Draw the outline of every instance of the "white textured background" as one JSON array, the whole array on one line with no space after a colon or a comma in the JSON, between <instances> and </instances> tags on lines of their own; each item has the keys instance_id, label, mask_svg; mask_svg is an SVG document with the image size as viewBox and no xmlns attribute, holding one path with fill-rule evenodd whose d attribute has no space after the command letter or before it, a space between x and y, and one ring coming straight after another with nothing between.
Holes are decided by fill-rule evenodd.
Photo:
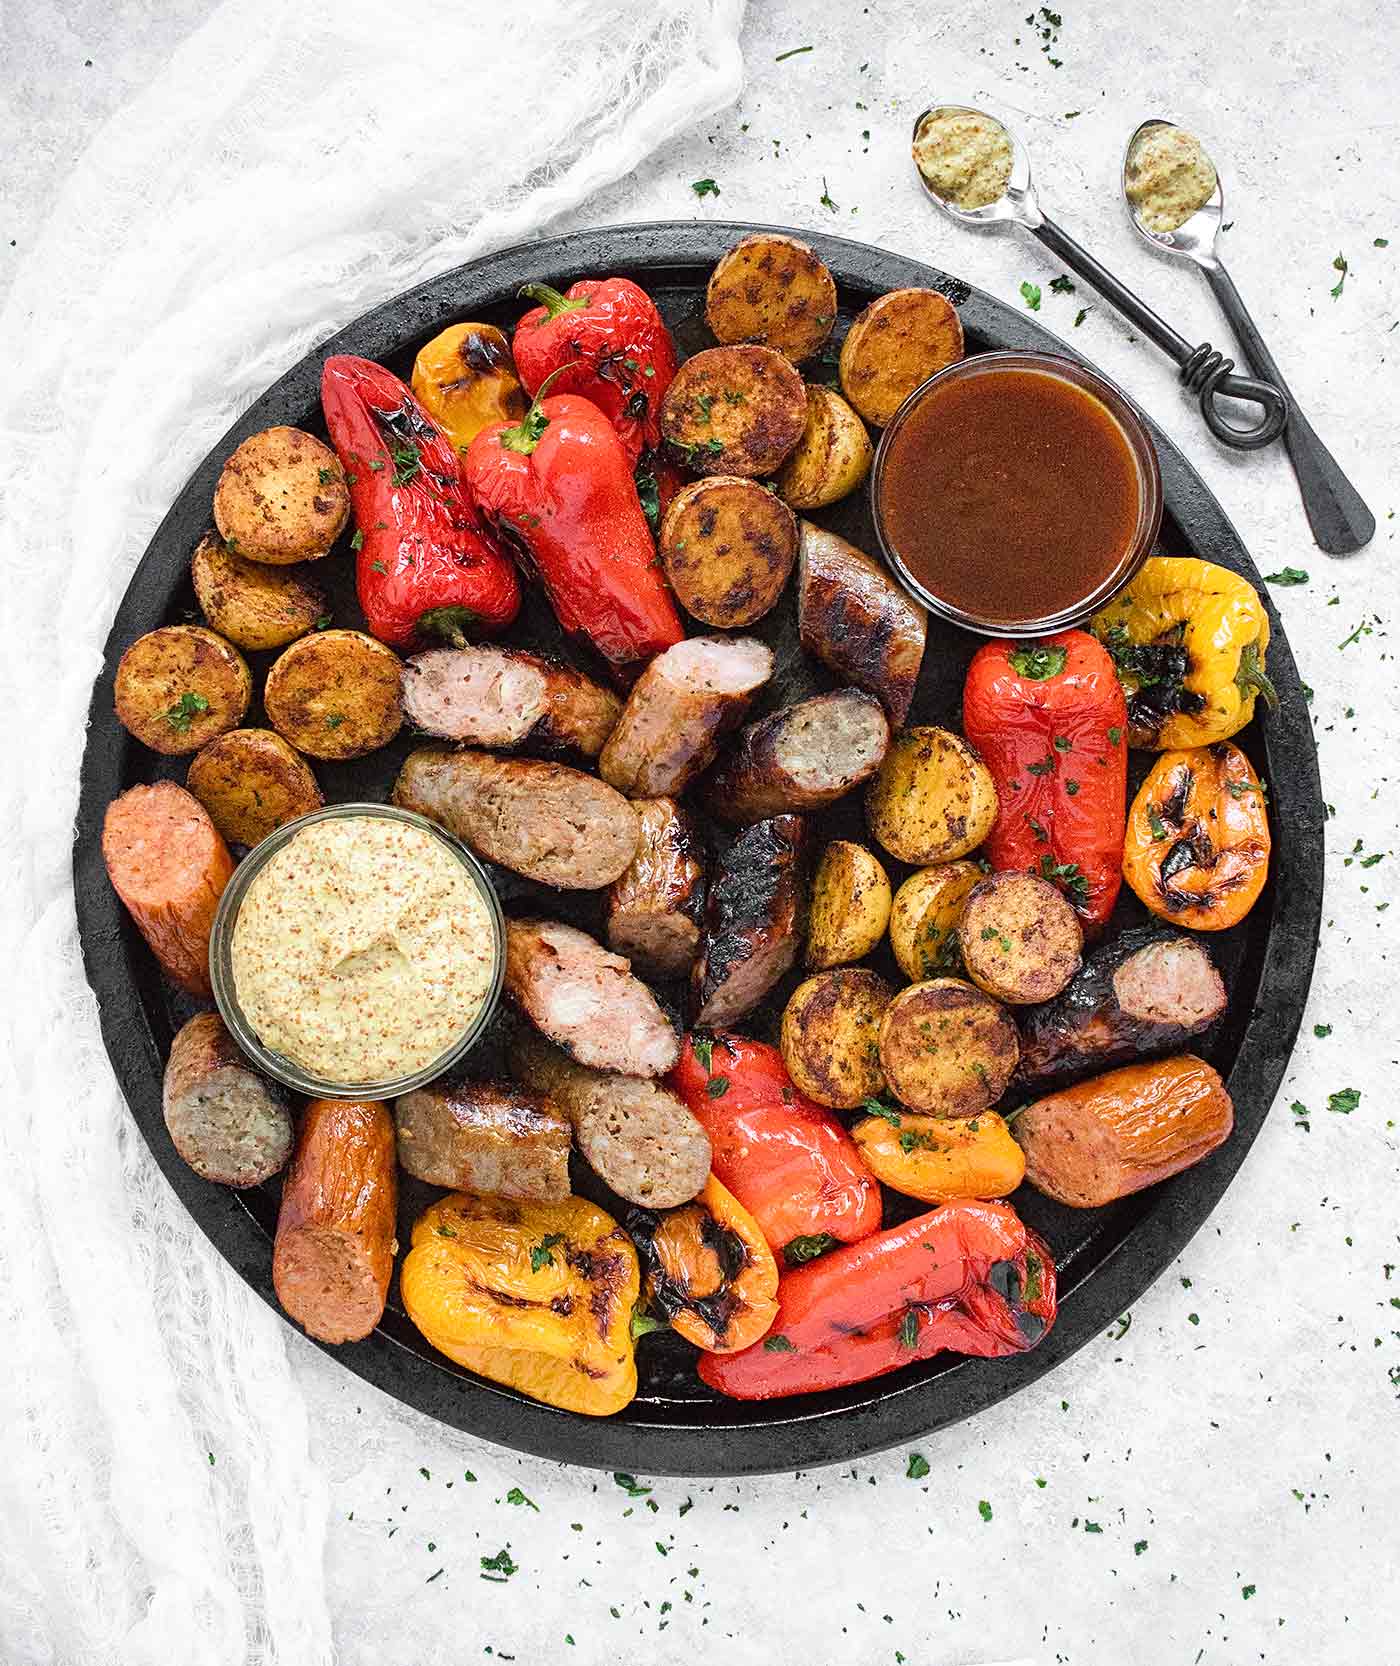
<instances>
[{"instance_id":1,"label":"white textured background","mask_svg":"<svg viewBox=\"0 0 1400 1666\"><path fill-rule=\"evenodd\" d=\"M1310 572L1308 585L1275 591L1313 704L1330 821L1326 926L1306 1026L1277 1107L1216 1216L1123 1325L1008 1405L922 1445L932 1473L907 1480L907 1450L845 1469L742 1483L660 1481L634 1499L605 1477L511 1456L406 1413L287 1330L332 1498L327 1570L342 1661L692 1662L961 1666L1015 1655L1061 1663L1392 1663L1400 1660L1400 1219L1393 1082L1400 1032L1392 990L1400 725L1390 627L1396 613L1400 190L1395 158L1400 26L1392 0L1141 6L1067 0L1050 50L1026 22L1026 0L765 5L752 0L740 104L595 201L576 223L712 214L833 230L925 257L1015 303L1024 278L1043 286L1042 315L1150 408L1207 477L1267 573L1288 564ZM937 97L995 103L1020 125L1047 207L1190 337L1229 346L1202 279L1138 244L1115 199L1122 142L1146 114L1171 115L1204 136L1226 182L1227 260L1303 406L1374 508L1381 530L1362 556L1332 561L1312 547L1283 454L1230 456L1207 439L1165 365L1086 294L1052 295L1038 246L951 228L922 205L905 158L912 115ZM43 220L47 203L80 149L206 11L205 0L47 0L26 8L0 5L6 43L0 120L1 284ZM508 1546L519 1570L506 1585L481 1582L479 1558ZM1362 1092L1351 1114L1328 1112L1328 1095L1350 1086ZM1330 296L1339 252L1351 265L1341 297ZM689 184L708 175L722 193L699 203Z\"/></svg>"}]
</instances>

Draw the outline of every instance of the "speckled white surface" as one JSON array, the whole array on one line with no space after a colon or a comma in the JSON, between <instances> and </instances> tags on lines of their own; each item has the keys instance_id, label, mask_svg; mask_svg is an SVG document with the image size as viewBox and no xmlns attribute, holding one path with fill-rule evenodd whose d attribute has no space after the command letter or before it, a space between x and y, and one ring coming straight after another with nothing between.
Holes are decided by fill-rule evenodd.
<instances>
[{"instance_id":1,"label":"speckled white surface","mask_svg":"<svg viewBox=\"0 0 1400 1666\"><path fill-rule=\"evenodd\" d=\"M908 1450L845 1469L742 1483L660 1481L634 1499L607 1477L514 1457L408 1414L288 1332L333 1497L327 1568L340 1656L350 1666L428 1660L732 1662L961 1666L1019 1656L1047 1663L1364 1663L1400 1661L1400 1464L1400 1246L1393 1085L1400 1031L1388 982L1397 861L1396 539L1400 189L1394 161L1400 34L1387 0L1261 5L1191 0L1165 9L1078 2L1046 44L1014 2L755 5L745 39L749 87L736 109L673 146L594 203L579 223L710 214L835 230L929 259L1016 304L1023 279L1042 286L1042 321L1068 335L1153 412L1206 476L1266 571L1301 566L1309 584L1274 590L1313 702L1330 821L1326 921L1306 1024L1278 1105L1224 1202L1185 1255L1114 1331L1011 1403L922 1445L931 1474L907 1479ZM904 156L911 116L934 97L992 102L1020 125L1047 206L1188 336L1224 344L1224 328L1198 275L1158 259L1136 241L1115 199L1123 139L1146 114L1172 115L1204 136L1227 185L1227 260L1300 401L1374 508L1381 528L1366 553L1331 561L1312 546L1283 454L1234 457L1209 442L1164 364L1087 294L1053 295L1041 251L1009 237L977 237L937 220L919 199ZM72 1L9 12L0 130L4 279L80 145L204 11L202 0L152 7ZM504 1585L480 1580L478 1559L507 1546L519 1570ZM1328 1095L1352 1086L1362 1097L1349 1115L1328 1111ZM699 204L689 182L708 175L722 193ZM1350 264L1342 295L1331 297L1339 252Z\"/></svg>"}]
</instances>

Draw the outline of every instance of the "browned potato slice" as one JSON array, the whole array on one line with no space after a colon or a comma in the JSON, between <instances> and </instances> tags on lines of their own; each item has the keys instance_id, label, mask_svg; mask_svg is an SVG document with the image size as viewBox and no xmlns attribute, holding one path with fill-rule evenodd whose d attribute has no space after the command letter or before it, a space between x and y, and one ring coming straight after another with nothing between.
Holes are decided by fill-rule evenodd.
<instances>
[{"instance_id":1,"label":"browned potato slice","mask_svg":"<svg viewBox=\"0 0 1400 1666\"><path fill-rule=\"evenodd\" d=\"M667 441L689 468L699 475L761 476L775 471L799 442L806 422L806 395L801 378L785 356L764 346L742 345L705 349L681 365L663 401L660 426Z\"/></svg>"},{"instance_id":2,"label":"browned potato slice","mask_svg":"<svg viewBox=\"0 0 1400 1666\"><path fill-rule=\"evenodd\" d=\"M953 978L940 978L908 986L891 1001L882 1020L879 1041L880 1059L891 1094L910 1108L948 1117L971 1116L992 1106L1006 1089L1019 1059L1019 1036L1010 1012L972 984Z\"/></svg>"},{"instance_id":3,"label":"browned potato slice","mask_svg":"<svg viewBox=\"0 0 1400 1666\"><path fill-rule=\"evenodd\" d=\"M218 536L210 533L197 547L192 562L191 573L197 600L211 627L247 650L274 650L309 632L326 614L326 594L308 577L309 569L298 567L276 568L233 555Z\"/></svg>"},{"instance_id":4,"label":"browned potato slice","mask_svg":"<svg viewBox=\"0 0 1400 1666\"><path fill-rule=\"evenodd\" d=\"M998 799L993 779L975 750L961 737L937 726L915 726L896 733L877 775L867 790L867 819L872 833L889 853L906 862L924 865L948 861L967 855L985 839L997 819Z\"/></svg>"},{"instance_id":5,"label":"browned potato slice","mask_svg":"<svg viewBox=\"0 0 1400 1666\"><path fill-rule=\"evenodd\" d=\"M772 347L796 363L814 354L829 336L836 317L836 287L830 271L810 247L795 238L771 233L757 233L743 239L723 256L713 271L707 288L706 319L715 338L725 344L755 342Z\"/></svg>"},{"instance_id":6,"label":"browned potato slice","mask_svg":"<svg viewBox=\"0 0 1400 1666\"><path fill-rule=\"evenodd\" d=\"M807 385L807 417L803 435L777 476L778 492L792 508L807 510L830 505L858 489L869 473L874 449L860 417L838 393L822 385Z\"/></svg>"},{"instance_id":7,"label":"browned potato slice","mask_svg":"<svg viewBox=\"0 0 1400 1666\"><path fill-rule=\"evenodd\" d=\"M968 893L958 930L963 961L970 979L986 992L1009 1004L1026 1005L1049 1000L1066 987L1081 964L1083 936L1078 916L1061 891L1049 882L1025 871L1002 871L983 878Z\"/></svg>"},{"instance_id":8,"label":"browned potato slice","mask_svg":"<svg viewBox=\"0 0 1400 1666\"><path fill-rule=\"evenodd\" d=\"M798 547L798 527L792 512L773 493L749 478L713 476L683 486L669 505L659 535L660 558L678 601L693 618L722 629L753 624L775 605L792 570Z\"/></svg>"},{"instance_id":9,"label":"browned potato slice","mask_svg":"<svg viewBox=\"0 0 1400 1666\"><path fill-rule=\"evenodd\" d=\"M857 961L874 950L890 921L891 887L883 866L865 846L838 839L826 845L814 877L805 955L808 968L821 969Z\"/></svg>"},{"instance_id":10,"label":"browned potato slice","mask_svg":"<svg viewBox=\"0 0 1400 1666\"><path fill-rule=\"evenodd\" d=\"M284 565L325 556L345 525L350 505L347 483L335 453L317 438L293 427L273 427L244 439L225 464L213 496L214 519L220 535L235 554L272 565Z\"/></svg>"},{"instance_id":11,"label":"browned potato slice","mask_svg":"<svg viewBox=\"0 0 1400 1666\"><path fill-rule=\"evenodd\" d=\"M857 317L843 342L839 364L839 378L843 392L865 420L879 427L888 423L906 396L925 379L964 356L964 337L958 313L947 299L935 290L914 288L892 291L874 300Z\"/></svg>"},{"instance_id":12,"label":"browned potato slice","mask_svg":"<svg viewBox=\"0 0 1400 1666\"><path fill-rule=\"evenodd\" d=\"M273 665L265 681L264 706L274 728L301 752L320 759L344 759L359 756L385 745L398 731L402 722L400 699L401 662L391 649L367 635L353 630L337 629L315 633L292 644Z\"/></svg>"},{"instance_id":13,"label":"browned potato slice","mask_svg":"<svg viewBox=\"0 0 1400 1666\"><path fill-rule=\"evenodd\" d=\"M976 861L957 860L925 868L909 877L900 887L893 900L889 923L891 948L902 971L913 982L961 970L957 927L967 895L985 872Z\"/></svg>"},{"instance_id":14,"label":"browned potato slice","mask_svg":"<svg viewBox=\"0 0 1400 1666\"><path fill-rule=\"evenodd\" d=\"M449 326L418 352L412 372L412 389L428 413L440 424L460 451L465 452L478 431L497 422L517 423L524 417L529 403L517 376L509 344L500 329L485 323L469 322Z\"/></svg>"},{"instance_id":15,"label":"browned potato slice","mask_svg":"<svg viewBox=\"0 0 1400 1666\"><path fill-rule=\"evenodd\" d=\"M159 628L137 639L124 653L116 675L114 691L116 714L125 727L139 740L157 752L170 755L190 753L241 723L252 696L252 680L248 665L236 647L216 633L201 626L183 625Z\"/></svg>"},{"instance_id":16,"label":"browned potato slice","mask_svg":"<svg viewBox=\"0 0 1400 1666\"><path fill-rule=\"evenodd\" d=\"M886 1085L880 1055L881 1021L894 993L884 979L870 970L849 967L820 973L799 985L789 1000L782 1021L781 1052L796 1088L821 1104L848 1110L881 1093Z\"/></svg>"},{"instance_id":17,"label":"browned potato slice","mask_svg":"<svg viewBox=\"0 0 1400 1666\"><path fill-rule=\"evenodd\" d=\"M316 780L305 760L274 732L262 729L236 729L209 742L190 763L186 786L206 810L220 834L229 842L253 846L282 824L320 808L324 801Z\"/></svg>"}]
</instances>

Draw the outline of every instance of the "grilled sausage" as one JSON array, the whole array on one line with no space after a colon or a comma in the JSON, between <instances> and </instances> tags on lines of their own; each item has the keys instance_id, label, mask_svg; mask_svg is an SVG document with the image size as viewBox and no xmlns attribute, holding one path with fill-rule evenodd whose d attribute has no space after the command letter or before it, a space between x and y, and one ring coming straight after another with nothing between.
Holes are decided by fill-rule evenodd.
<instances>
[{"instance_id":1,"label":"grilled sausage","mask_svg":"<svg viewBox=\"0 0 1400 1666\"><path fill-rule=\"evenodd\" d=\"M925 647L927 616L869 556L834 534L803 520L800 524L798 595L799 629L802 647L843 679L880 699L893 726L903 725L914 697Z\"/></svg>"},{"instance_id":2,"label":"grilled sausage","mask_svg":"<svg viewBox=\"0 0 1400 1666\"><path fill-rule=\"evenodd\" d=\"M650 977L680 977L689 972L698 950L704 899L704 873L701 850L690 816L668 797L633 801L642 832L637 852L629 869L610 887L604 904L608 944Z\"/></svg>"},{"instance_id":3,"label":"grilled sausage","mask_svg":"<svg viewBox=\"0 0 1400 1666\"><path fill-rule=\"evenodd\" d=\"M209 938L218 902L235 866L228 849L203 807L189 792L171 781L132 787L111 803L105 815L102 842L103 858L112 884L168 977L192 994L209 996Z\"/></svg>"},{"instance_id":4,"label":"grilled sausage","mask_svg":"<svg viewBox=\"0 0 1400 1666\"><path fill-rule=\"evenodd\" d=\"M890 727L878 699L855 689L843 689L802 701L747 726L710 780L708 798L715 815L740 826L789 812L814 810L829 804L871 777L880 768L890 741Z\"/></svg>"},{"instance_id":5,"label":"grilled sausage","mask_svg":"<svg viewBox=\"0 0 1400 1666\"><path fill-rule=\"evenodd\" d=\"M292 1121L282 1092L248 1066L218 1014L206 1011L190 1019L174 1037L164 1075L163 1107L165 1123L180 1157L204 1179L239 1188L260 1184L281 1170L292 1148Z\"/></svg>"},{"instance_id":6,"label":"grilled sausage","mask_svg":"<svg viewBox=\"0 0 1400 1666\"><path fill-rule=\"evenodd\" d=\"M577 1061L597 1069L647 1077L662 1075L677 1061L680 1041L648 987L631 974L628 960L609 952L585 932L559 922L527 919L507 921L506 989L533 1023Z\"/></svg>"},{"instance_id":7,"label":"grilled sausage","mask_svg":"<svg viewBox=\"0 0 1400 1666\"><path fill-rule=\"evenodd\" d=\"M1022 1042L1019 1080L1028 1087L1041 1088L1136 1058L1171 1050L1206 1029L1224 1012L1228 999L1225 985L1204 946L1198 940L1154 927L1139 927L1092 952L1069 986L1053 1000L1020 1014Z\"/></svg>"},{"instance_id":8,"label":"grilled sausage","mask_svg":"<svg viewBox=\"0 0 1400 1666\"><path fill-rule=\"evenodd\" d=\"M436 1083L398 1097L394 1108L399 1163L407 1173L434 1186L523 1200L556 1201L569 1196L568 1158L572 1140L570 1123L548 1099L501 1081Z\"/></svg>"},{"instance_id":9,"label":"grilled sausage","mask_svg":"<svg viewBox=\"0 0 1400 1666\"><path fill-rule=\"evenodd\" d=\"M422 731L440 738L491 748L511 748L527 742L550 748L572 749L586 757L597 757L622 712L618 697L568 665L514 648L477 646L457 649L434 649L409 658L402 670L402 694L405 713Z\"/></svg>"},{"instance_id":10,"label":"grilled sausage","mask_svg":"<svg viewBox=\"0 0 1400 1666\"><path fill-rule=\"evenodd\" d=\"M313 1337L330 1344L357 1340L369 1335L382 1317L396 1249L397 1179L393 1123L384 1103L321 1099L307 1104L283 1190L273 1252L273 1283L282 1308Z\"/></svg>"},{"instance_id":11,"label":"grilled sausage","mask_svg":"<svg viewBox=\"0 0 1400 1666\"><path fill-rule=\"evenodd\" d=\"M435 820L486 857L529 878L564 889L602 888L620 877L635 856L639 834L637 816L628 802L614 789L591 776L559 764L516 759L501 759L481 751L426 748L411 753L405 760L393 790L393 802Z\"/></svg>"},{"instance_id":12,"label":"grilled sausage","mask_svg":"<svg viewBox=\"0 0 1400 1666\"><path fill-rule=\"evenodd\" d=\"M1221 1079L1211 1066L1191 1054L1130 1065L1060 1090L1025 1107L1017 1116L1014 1135L1026 1154L1026 1179L1051 1198L1073 1208L1096 1208L1154 1184L1197 1163L1223 1143L1233 1128L1233 1104Z\"/></svg>"},{"instance_id":13,"label":"grilled sausage","mask_svg":"<svg viewBox=\"0 0 1400 1666\"><path fill-rule=\"evenodd\" d=\"M713 760L720 738L739 724L753 695L772 676L772 651L752 638L689 638L654 658L631 691L619 721L598 759L602 779L632 797L676 795Z\"/></svg>"},{"instance_id":14,"label":"grilled sausage","mask_svg":"<svg viewBox=\"0 0 1400 1666\"><path fill-rule=\"evenodd\" d=\"M748 1014L796 961L801 949L807 905L807 831L801 816L782 816L757 823L743 832L725 852L709 890L700 953L692 970L691 988L697 1026L726 1028Z\"/></svg>"},{"instance_id":15,"label":"grilled sausage","mask_svg":"<svg viewBox=\"0 0 1400 1666\"><path fill-rule=\"evenodd\" d=\"M599 1177L623 1199L655 1208L669 1208L688 1201L700 1191L710 1175L711 1144L699 1122L678 1097L652 1079L596 1071L576 1063L537 1034L523 1030L516 1037L510 1052L512 1070L534 1091L546 1094L570 1117L580 1152Z\"/></svg>"}]
</instances>

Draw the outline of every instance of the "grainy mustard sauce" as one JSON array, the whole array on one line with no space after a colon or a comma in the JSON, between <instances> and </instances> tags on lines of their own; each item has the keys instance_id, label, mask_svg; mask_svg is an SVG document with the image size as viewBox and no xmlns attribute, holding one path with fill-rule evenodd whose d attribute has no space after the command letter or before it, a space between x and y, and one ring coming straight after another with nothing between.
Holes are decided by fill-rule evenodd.
<instances>
[{"instance_id":1,"label":"grainy mustard sauce","mask_svg":"<svg viewBox=\"0 0 1400 1666\"><path fill-rule=\"evenodd\" d=\"M988 205L1003 197L1010 178L1013 156L1011 142L1005 128L995 119L980 112L934 110L921 121L913 146L913 157L922 175L937 197L967 211Z\"/></svg>"},{"instance_id":2,"label":"grainy mustard sauce","mask_svg":"<svg viewBox=\"0 0 1400 1666\"><path fill-rule=\"evenodd\" d=\"M1216 189L1217 173L1197 138L1187 130L1169 125L1148 127L1132 145L1128 158L1125 179L1126 194L1137 209L1140 220L1147 230L1160 233L1175 231L1210 199Z\"/></svg>"},{"instance_id":3,"label":"grainy mustard sauce","mask_svg":"<svg viewBox=\"0 0 1400 1666\"><path fill-rule=\"evenodd\" d=\"M470 1026L487 998L494 972L496 949L491 912L469 873L438 839L421 829L392 820L368 816L322 821L303 829L256 874L239 908L230 949L237 1000L259 1040L313 1075L340 1084L383 1081L411 1074L438 1059Z\"/></svg>"}]
</instances>

